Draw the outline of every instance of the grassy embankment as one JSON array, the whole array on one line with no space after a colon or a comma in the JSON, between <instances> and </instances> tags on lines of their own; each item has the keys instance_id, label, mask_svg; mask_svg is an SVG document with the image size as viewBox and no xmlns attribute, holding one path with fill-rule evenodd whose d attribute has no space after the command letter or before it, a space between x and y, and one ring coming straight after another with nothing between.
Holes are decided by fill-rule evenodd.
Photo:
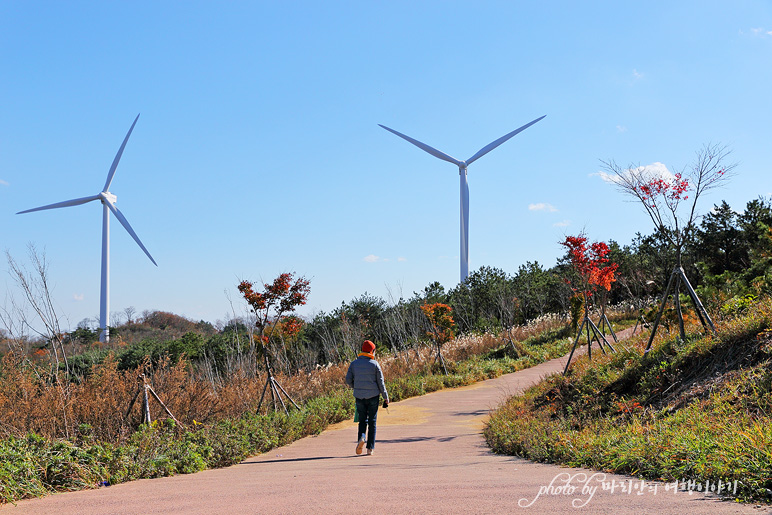
<instances>
[{"instance_id":1,"label":"grassy embankment","mask_svg":"<svg viewBox=\"0 0 772 515\"><path fill-rule=\"evenodd\" d=\"M6 437L0 441L0 503L56 492L90 488L144 478L159 477L231 465L245 458L323 431L328 425L353 417L353 400L349 391L340 387L345 367L343 363L319 381L334 386L325 388L314 398L306 399L301 410L291 410L289 416L283 413L247 414L203 424L197 422L181 427L170 421L158 421L140 426L137 431L115 443L96 437L99 431L87 424L79 425L76 436L65 439L44 438L33 433ZM447 344L446 355L457 359L450 367L450 375L441 375L436 367L430 367L429 352L423 358L423 368L407 367L412 361L405 356L383 357L382 362L388 381L387 386L393 401L427 393L444 388L461 386L516 371L565 354L572 343L565 326L552 324L551 328L521 339L513 346L500 338L489 335L461 338ZM120 383L120 377L100 382L114 387ZM405 351L414 356L417 350ZM110 369L102 374L116 373ZM331 373L338 379L331 381Z\"/></svg>"},{"instance_id":2,"label":"grassy embankment","mask_svg":"<svg viewBox=\"0 0 772 515\"><path fill-rule=\"evenodd\" d=\"M496 452L519 456L540 462L557 463L668 481L738 482L737 498L747 501L772 501L772 313L772 301L766 299L752 307L745 315L719 324L717 336L703 336L696 326L683 343L673 334L659 333L650 354L642 355L649 333L625 342L628 348L610 356L594 356L591 363L584 357L577 361L567 376L553 375L520 396L511 398L491 418L485 432L488 443Z\"/></svg>"}]
</instances>

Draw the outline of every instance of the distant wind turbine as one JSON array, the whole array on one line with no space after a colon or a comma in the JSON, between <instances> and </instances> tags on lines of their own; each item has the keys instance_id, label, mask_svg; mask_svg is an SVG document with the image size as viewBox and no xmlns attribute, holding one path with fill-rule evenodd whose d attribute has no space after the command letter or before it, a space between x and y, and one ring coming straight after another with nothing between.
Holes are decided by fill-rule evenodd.
<instances>
[{"instance_id":1,"label":"distant wind turbine","mask_svg":"<svg viewBox=\"0 0 772 515\"><path fill-rule=\"evenodd\" d=\"M156 267L157 264L132 228L128 221L115 205L117 197L108 191L125 147L139 117L139 113L130 128L117 153L111 166L104 186L101 192L96 195L70 200L22 211L16 214L80 205L96 200L100 200L103 206L102 227L101 281L100 304L100 341L109 342L109 330L108 326L109 308L109 211L111 211Z\"/></svg>"},{"instance_id":2,"label":"distant wind turbine","mask_svg":"<svg viewBox=\"0 0 772 515\"><path fill-rule=\"evenodd\" d=\"M383 125L378 124L384 129L402 138L430 154L440 159L454 164L459 167L460 183L460 282L464 282L468 276L469 267L468 262L469 190L467 180L467 167L480 158L522 131L541 120L547 115L544 115L503 136L484 147L466 161L460 161L432 147L392 129Z\"/></svg>"}]
</instances>

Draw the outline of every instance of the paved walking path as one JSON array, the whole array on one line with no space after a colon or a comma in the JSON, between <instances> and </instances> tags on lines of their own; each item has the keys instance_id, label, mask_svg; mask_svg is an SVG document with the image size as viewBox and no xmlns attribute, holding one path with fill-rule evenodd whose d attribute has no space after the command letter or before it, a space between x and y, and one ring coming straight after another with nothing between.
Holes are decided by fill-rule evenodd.
<instances>
[{"instance_id":1,"label":"paved walking path","mask_svg":"<svg viewBox=\"0 0 772 515\"><path fill-rule=\"evenodd\" d=\"M51 495L0 509L7 514L140 514L361 513L415 514L420 513L607 513L611 514L770 513L769 507L760 508L723 501L698 493L668 490L663 483L642 483L629 477L542 464L491 453L480 433L489 411L510 395L521 391L551 372L563 371L565 357L519 372L460 389L446 390L392 404L389 411L379 410L376 450L374 456L355 456L355 425L351 421L336 425L317 437L309 437L228 468L166 478L138 481L95 490ZM565 485L568 477L576 491L562 495L556 487L546 492L547 487ZM622 492L621 484L633 485L629 492ZM615 492L602 488L615 486Z\"/></svg>"}]
</instances>

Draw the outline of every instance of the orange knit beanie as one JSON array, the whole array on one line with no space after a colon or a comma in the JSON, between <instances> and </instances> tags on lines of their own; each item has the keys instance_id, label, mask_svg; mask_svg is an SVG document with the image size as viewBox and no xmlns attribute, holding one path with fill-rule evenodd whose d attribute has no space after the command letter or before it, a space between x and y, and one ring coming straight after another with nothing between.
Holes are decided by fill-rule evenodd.
<instances>
[{"instance_id":1,"label":"orange knit beanie","mask_svg":"<svg viewBox=\"0 0 772 515\"><path fill-rule=\"evenodd\" d=\"M373 353L375 349L375 345L372 341L368 340L365 340L362 345L361 350L366 353L372 354Z\"/></svg>"}]
</instances>

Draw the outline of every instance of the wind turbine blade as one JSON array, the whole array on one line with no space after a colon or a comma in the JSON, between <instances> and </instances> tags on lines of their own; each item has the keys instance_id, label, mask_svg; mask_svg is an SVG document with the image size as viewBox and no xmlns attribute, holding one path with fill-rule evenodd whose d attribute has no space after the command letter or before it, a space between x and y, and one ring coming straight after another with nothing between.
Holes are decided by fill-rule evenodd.
<instances>
[{"instance_id":1,"label":"wind turbine blade","mask_svg":"<svg viewBox=\"0 0 772 515\"><path fill-rule=\"evenodd\" d=\"M22 211L15 214L22 214L37 211L80 205L101 198L97 195L60 202L27 210Z\"/></svg>"},{"instance_id":2,"label":"wind turbine blade","mask_svg":"<svg viewBox=\"0 0 772 515\"><path fill-rule=\"evenodd\" d=\"M505 135L484 147L473 156L466 161L466 164L469 165L492 150L499 146L517 134L543 119L547 115L544 115L517 129Z\"/></svg>"},{"instance_id":3,"label":"wind turbine blade","mask_svg":"<svg viewBox=\"0 0 772 515\"><path fill-rule=\"evenodd\" d=\"M124 216L113 203L105 200L105 203L112 212L127 231L132 237L135 241L145 253L154 265L158 266L155 261L132 228L128 221Z\"/></svg>"},{"instance_id":4,"label":"wind turbine blade","mask_svg":"<svg viewBox=\"0 0 772 515\"><path fill-rule=\"evenodd\" d=\"M105 185L102 191L108 191L112 181L115 174L116 169L121 158L123 152L128 140L139 117L139 114L138 114L128 132L116 155L109 171Z\"/></svg>"},{"instance_id":5,"label":"wind turbine blade","mask_svg":"<svg viewBox=\"0 0 772 515\"><path fill-rule=\"evenodd\" d=\"M430 146L383 125L379 124L380 127L402 138L420 148L433 156L461 167L464 163Z\"/></svg>"}]
</instances>

